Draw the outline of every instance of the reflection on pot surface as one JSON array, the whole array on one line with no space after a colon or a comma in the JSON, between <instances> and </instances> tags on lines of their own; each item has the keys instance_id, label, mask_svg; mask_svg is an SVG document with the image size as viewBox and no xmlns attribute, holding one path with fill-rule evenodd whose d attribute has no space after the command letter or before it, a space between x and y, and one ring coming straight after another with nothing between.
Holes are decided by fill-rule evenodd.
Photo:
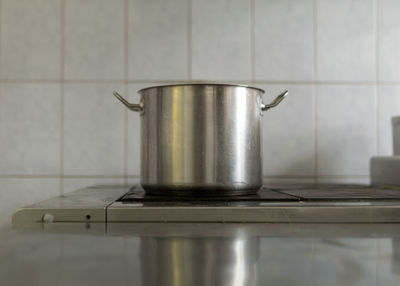
<instances>
[{"instance_id":1,"label":"reflection on pot surface","mask_svg":"<svg viewBox=\"0 0 400 286\"><path fill-rule=\"evenodd\" d=\"M259 242L258 238L226 238L222 237L210 238L174 238L163 237L157 238L152 237L150 238L141 238L141 256L143 284L146 285L229 285L233 286L248 285L255 285L257 274L257 263L259 252Z\"/></svg>"}]
</instances>

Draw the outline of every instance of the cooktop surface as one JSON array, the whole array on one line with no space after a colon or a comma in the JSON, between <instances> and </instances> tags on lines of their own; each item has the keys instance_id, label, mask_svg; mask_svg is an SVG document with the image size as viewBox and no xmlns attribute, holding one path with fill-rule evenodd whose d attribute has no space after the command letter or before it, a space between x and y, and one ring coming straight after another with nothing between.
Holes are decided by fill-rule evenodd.
<instances>
[{"instance_id":1,"label":"cooktop surface","mask_svg":"<svg viewBox=\"0 0 400 286\"><path fill-rule=\"evenodd\" d=\"M220 204L270 202L307 201L311 202L322 201L328 202L329 201L375 201L400 200L400 189L384 187L374 187L363 185L314 184L294 185L278 185L270 184L264 186L254 195L222 196L199 197L187 196L173 196L151 195L146 194L145 190L139 185L132 187L129 192L119 199L118 201L126 203L140 202L149 205L157 205L161 204L168 205L177 205L191 203L198 205Z\"/></svg>"},{"instance_id":2,"label":"cooktop surface","mask_svg":"<svg viewBox=\"0 0 400 286\"><path fill-rule=\"evenodd\" d=\"M152 222L253 222L324 223L328 222L343 223L354 223L400 222L400 187L369 186L365 185L313 184L265 184L256 195L239 196L187 197L180 197L147 195L140 185L132 187L126 186L95 186L82 189L29 206L16 211L13 217L13 222L15 226L37 223L67 222L102 223L108 224L117 223Z\"/></svg>"}]
</instances>

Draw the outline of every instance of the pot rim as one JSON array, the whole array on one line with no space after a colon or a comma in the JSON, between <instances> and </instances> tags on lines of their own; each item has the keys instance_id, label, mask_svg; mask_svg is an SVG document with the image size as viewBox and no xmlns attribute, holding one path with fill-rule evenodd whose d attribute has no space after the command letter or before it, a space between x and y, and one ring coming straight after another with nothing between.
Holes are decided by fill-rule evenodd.
<instances>
[{"instance_id":1,"label":"pot rim","mask_svg":"<svg viewBox=\"0 0 400 286\"><path fill-rule=\"evenodd\" d=\"M152 86L144 88L143 88L137 91L139 93L141 93L143 91L154 88L160 88L173 87L192 86L217 86L236 87L243 87L256 90L263 93L264 95L265 91L263 89L247 85L241 84L221 83L179 83L175 84L171 84Z\"/></svg>"}]
</instances>

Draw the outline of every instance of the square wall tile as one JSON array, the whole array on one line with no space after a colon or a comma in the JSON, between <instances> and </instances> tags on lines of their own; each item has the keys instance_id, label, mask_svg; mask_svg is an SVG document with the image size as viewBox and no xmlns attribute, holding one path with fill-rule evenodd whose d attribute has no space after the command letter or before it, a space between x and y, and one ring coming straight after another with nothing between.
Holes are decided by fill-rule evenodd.
<instances>
[{"instance_id":1,"label":"square wall tile","mask_svg":"<svg viewBox=\"0 0 400 286\"><path fill-rule=\"evenodd\" d=\"M78 190L87 187L95 186L100 185L122 185L123 183L123 178L64 178L63 181L63 187L64 193L68 193L69 192Z\"/></svg>"},{"instance_id":2,"label":"square wall tile","mask_svg":"<svg viewBox=\"0 0 400 286\"><path fill-rule=\"evenodd\" d=\"M104 0L88 0L84 1L76 0L67 0L65 6L65 79L124 79L124 0L119 0L110 1Z\"/></svg>"},{"instance_id":3,"label":"square wall tile","mask_svg":"<svg viewBox=\"0 0 400 286\"><path fill-rule=\"evenodd\" d=\"M8 221L11 222L11 216L16 209L59 195L60 185L60 180L57 178L52 179L38 178L0 178L0 215L8 217Z\"/></svg>"},{"instance_id":4,"label":"square wall tile","mask_svg":"<svg viewBox=\"0 0 400 286\"><path fill-rule=\"evenodd\" d=\"M400 81L400 67L398 63L400 62L400 20L399 22L400 1L396 0L377 0L379 13L378 18L378 25L379 29L378 33L379 37L379 79L385 81Z\"/></svg>"},{"instance_id":5,"label":"square wall tile","mask_svg":"<svg viewBox=\"0 0 400 286\"><path fill-rule=\"evenodd\" d=\"M378 91L379 108L378 112L379 118L378 117L379 131L379 155L388 156L393 155L393 141L392 124L391 117L400 115L400 86L396 85L380 85Z\"/></svg>"},{"instance_id":6,"label":"square wall tile","mask_svg":"<svg viewBox=\"0 0 400 286\"><path fill-rule=\"evenodd\" d=\"M209 80L247 80L251 79L251 75L250 20L250 1L232 0L192 0L192 76L194 79Z\"/></svg>"},{"instance_id":7,"label":"square wall tile","mask_svg":"<svg viewBox=\"0 0 400 286\"><path fill-rule=\"evenodd\" d=\"M344 85L322 85L317 87L317 137L318 175L327 176L369 176L369 161L372 156L376 155L377 151L376 141L376 116L375 87L367 85L360 86Z\"/></svg>"},{"instance_id":8,"label":"square wall tile","mask_svg":"<svg viewBox=\"0 0 400 286\"><path fill-rule=\"evenodd\" d=\"M313 0L308 0L293 1L289 0L271 0L267 1L261 0L255 0L255 80L313 80Z\"/></svg>"},{"instance_id":9,"label":"square wall tile","mask_svg":"<svg viewBox=\"0 0 400 286\"><path fill-rule=\"evenodd\" d=\"M2 0L1 15L0 19L1 23L1 63L0 68L1 78L14 79L58 79L60 76L60 67L61 49L60 45L61 37L61 0Z\"/></svg>"},{"instance_id":10,"label":"square wall tile","mask_svg":"<svg viewBox=\"0 0 400 286\"><path fill-rule=\"evenodd\" d=\"M59 84L10 84L2 83L0 89L0 174L37 174L46 175L59 173L60 159L60 90Z\"/></svg>"},{"instance_id":11,"label":"square wall tile","mask_svg":"<svg viewBox=\"0 0 400 286\"><path fill-rule=\"evenodd\" d=\"M286 89L289 89L289 95L276 107L264 112L261 121L262 128L263 168L263 176L314 176L314 159L315 149L312 92L312 85L265 85L260 87L266 90L266 94L263 99L265 103L272 101L274 97Z\"/></svg>"},{"instance_id":12,"label":"square wall tile","mask_svg":"<svg viewBox=\"0 0 400 286\"><path fill-rule=\"evenodd\" d=\"M186 0L172 0L168 1L156 0L152 1L140 0L129 0L129 24L128 31L129 57L128 61L129 79L161 79L170 80L187 78L188 56L188 5Z\"/></svg>"},{"instance_id":13,"label":"square wall tile","mask_svg":"<svg viewBox=\"0 0 400 286\"><path fill-rule=\"evenodd\" d=\"M320 80L343 80L366 81L375 80L375 33L374 0L338 0L334 1L328 0L317 0L317 78Z\"/></svg>"},{"instance_id":14,"label":"square wall tile","mask_svg":"<svg viewBox=\"0 0 400 286\"><path fill-rule=\"evenodd\" d=\"M64 103L65 107L64 122L64 174L69 175L113 175L122 176L124 163L124 107L112 94L113 90L122 90L122 85L114 84L65 84L65 96Z\"/></svg>"}]
</instances>

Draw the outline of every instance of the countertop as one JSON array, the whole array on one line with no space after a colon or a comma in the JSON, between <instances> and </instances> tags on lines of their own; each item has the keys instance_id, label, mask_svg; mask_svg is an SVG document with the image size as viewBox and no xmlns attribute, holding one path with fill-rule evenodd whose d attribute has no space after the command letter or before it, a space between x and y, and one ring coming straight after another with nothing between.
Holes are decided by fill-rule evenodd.
<instances>
[{"instance_id":1,"label":"countertop","mask_svg":"<svg viewBox=\"0 0 400 286\"><path fill-rule=\"evenodd\" d=\"M50 228L44 225L35 229L13 230L8 221L3 221L0 231L0 269L1 285L98 285L297 285L400 285L400 224L289 224L191 223L147 223L111 224L104 230L104 224L52 224Z\"/></svg>"}]
</instances>

